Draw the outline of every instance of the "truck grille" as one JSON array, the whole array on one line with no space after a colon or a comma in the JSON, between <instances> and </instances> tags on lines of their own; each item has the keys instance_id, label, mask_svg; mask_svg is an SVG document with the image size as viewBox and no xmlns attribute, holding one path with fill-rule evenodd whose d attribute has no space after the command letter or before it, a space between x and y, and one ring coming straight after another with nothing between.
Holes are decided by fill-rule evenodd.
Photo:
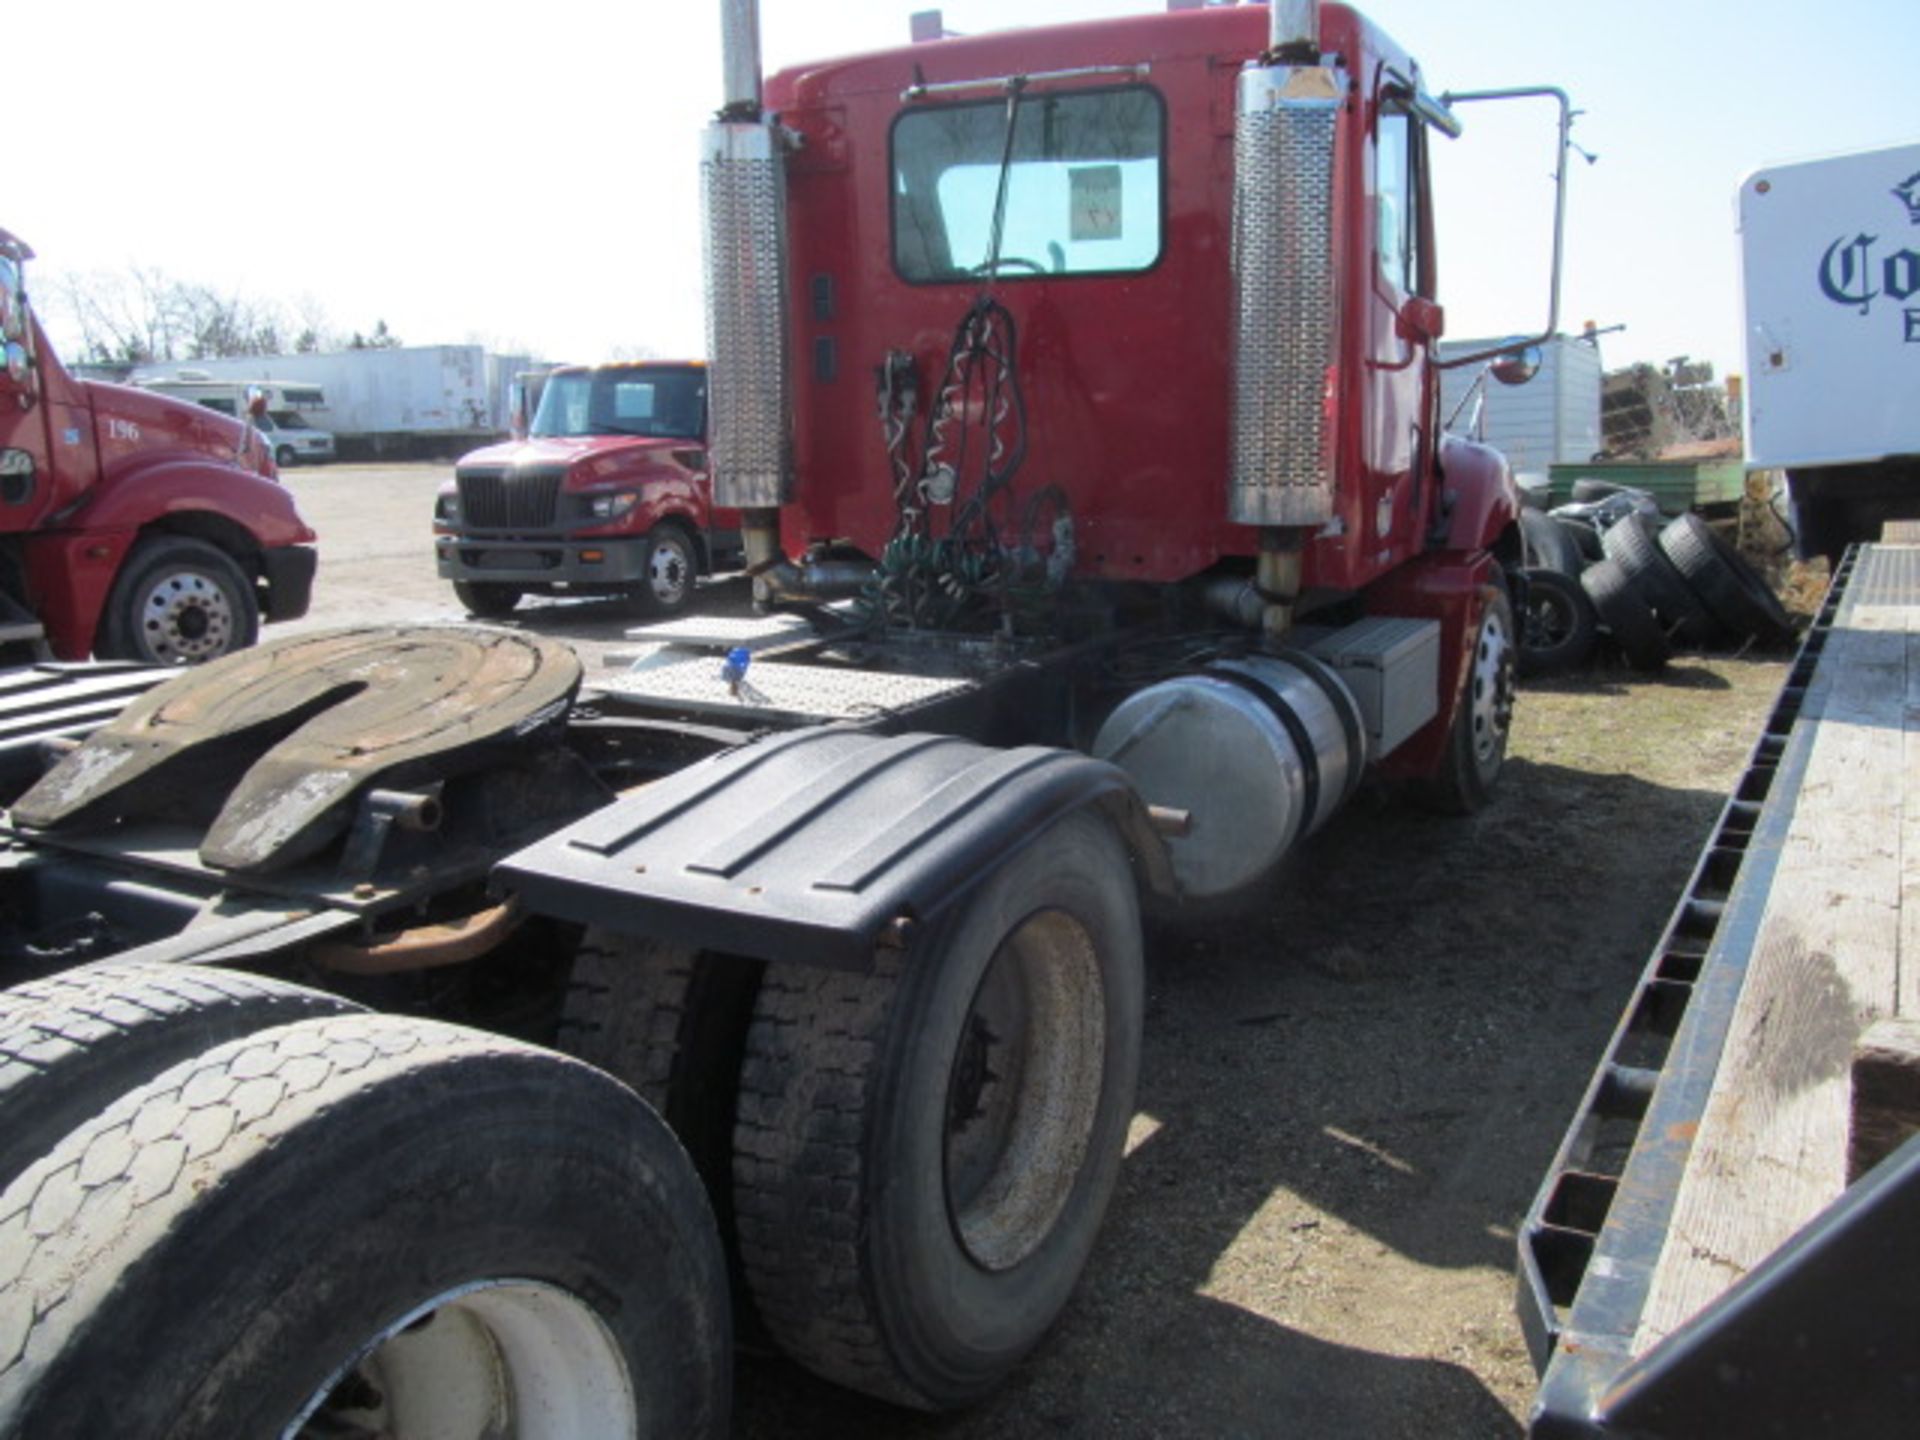
<instances>
[{"instance_id":1,"label":"truck grille","mask_svg":"<svg viewBox=\"0 0 1920 1440\"><path fill-rule=\"evenodd\" d=\"M522 468L515 470L479 470L458 472L456 479L460 497L462 522L465 528L522 530L551 528L555 522L563 470Z\"/></svg>"}]
</instances>

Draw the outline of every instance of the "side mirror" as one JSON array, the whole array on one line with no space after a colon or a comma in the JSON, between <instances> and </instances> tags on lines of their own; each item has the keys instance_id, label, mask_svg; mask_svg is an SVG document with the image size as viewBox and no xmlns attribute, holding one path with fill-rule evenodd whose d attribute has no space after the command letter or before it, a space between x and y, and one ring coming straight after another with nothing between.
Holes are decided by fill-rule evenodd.
<instances>
[{"instance_id":1,"label":"side mirror","mask_svg":"<svg viewBox=\"0 0 1920 1440\"><path fill-rule=\"evenodd\" d=\"M26 347L17 340L7 340L5 344L5 372L9 381L23 389L27 387L31 371L31 363Z\"/></svg>"},{"instance_id":2,"label":"side mirror","mask_svg":"<svg viewBox=\"0 0 1920 1440\"><path fill-rule=\"evenodd\" d=\"M1528 345L1519 350L1510 352L1495 359L1488 367L1492 377L1504 385L1513 386L1525 384L1537 375L1543 360L1542 350L1536 345Z\"/></svg>"}]
</instances>

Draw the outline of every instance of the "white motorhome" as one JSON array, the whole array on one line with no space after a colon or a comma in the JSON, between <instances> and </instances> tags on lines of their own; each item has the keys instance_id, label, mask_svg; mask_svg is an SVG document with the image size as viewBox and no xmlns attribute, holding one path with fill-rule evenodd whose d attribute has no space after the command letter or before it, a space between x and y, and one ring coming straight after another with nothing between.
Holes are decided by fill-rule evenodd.
<instances>
[{"instance_id":1,"label":"white motorhome","mask_svg":"<svg viewBox=\"0 0 1920 1440\"><path fill-rule=\"evenodd\" d=\"M335 442L333 434L314 425L308 414L326 411L325 391L317 385L266 380L217 380L204 373L182 372L172 376L142 378L134 381L139 387L196 403L224 414L242 416L247 413L249 391L257 389L266 396L266 409L253 421L266 438L281 469L302 463L318 463L335 459Z\"/></svg>"}]
</instances>

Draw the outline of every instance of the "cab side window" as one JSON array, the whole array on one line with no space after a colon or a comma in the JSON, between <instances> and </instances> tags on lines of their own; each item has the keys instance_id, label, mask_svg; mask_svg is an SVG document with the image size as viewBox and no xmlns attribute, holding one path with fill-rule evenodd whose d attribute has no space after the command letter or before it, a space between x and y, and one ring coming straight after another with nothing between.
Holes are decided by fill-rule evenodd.
<instances>
[{"instance_id":1,"label":"cab side window","mask_svg":"<svg viewBox=\"0 0 1920 1440\"><path fill-rule=\"evenodd\" d=\"M1417 181L1417 126L1406 111L1383 106L1378 113L1375 161L1376 246L1383 279L1402 294L1419 293L1421 287L1419 189Z\"/></svg>"}]
</instances>

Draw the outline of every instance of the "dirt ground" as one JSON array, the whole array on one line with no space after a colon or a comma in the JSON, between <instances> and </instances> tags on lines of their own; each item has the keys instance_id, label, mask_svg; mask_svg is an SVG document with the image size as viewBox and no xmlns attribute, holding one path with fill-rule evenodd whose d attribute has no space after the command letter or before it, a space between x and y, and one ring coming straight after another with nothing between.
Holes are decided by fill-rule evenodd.
<instances>
[{"instance_id":1,"label":"dirt ground","mask_svg":"<svg viewBox=\"0 0 1920 1440\"><path fill-rule=\"evenodd\" d=\"M1147 1044L1129 1157L1101 1241L1079 1292L1050 1338L997 1397L960 1417L914 1417L840 1392L769 1356L741 1357L735 1431L743 1440L860 1435L1010 1440L1014 1437L1513 1436L1522 1433L1534 1379L1513 1311L1514 1232L1785 671L1781 658L1684 658L1651 680L1605 664L1578 678L1531 684L1520 696L1510 762L1493 805L1469 820L1442 820L1370 794L1331 824L1281 881L1266 912L1227 929L1151 936ZM446 466L299 469L288 477L322 542L313 626L372 619L460 618L447 587L434 578L427 521ZM592 671L620 649L628 618L611 602L534 602L518 623L577 644ZM718 581L709 600L738 606L740 581Z\"/></svg>"}]
</instances>

